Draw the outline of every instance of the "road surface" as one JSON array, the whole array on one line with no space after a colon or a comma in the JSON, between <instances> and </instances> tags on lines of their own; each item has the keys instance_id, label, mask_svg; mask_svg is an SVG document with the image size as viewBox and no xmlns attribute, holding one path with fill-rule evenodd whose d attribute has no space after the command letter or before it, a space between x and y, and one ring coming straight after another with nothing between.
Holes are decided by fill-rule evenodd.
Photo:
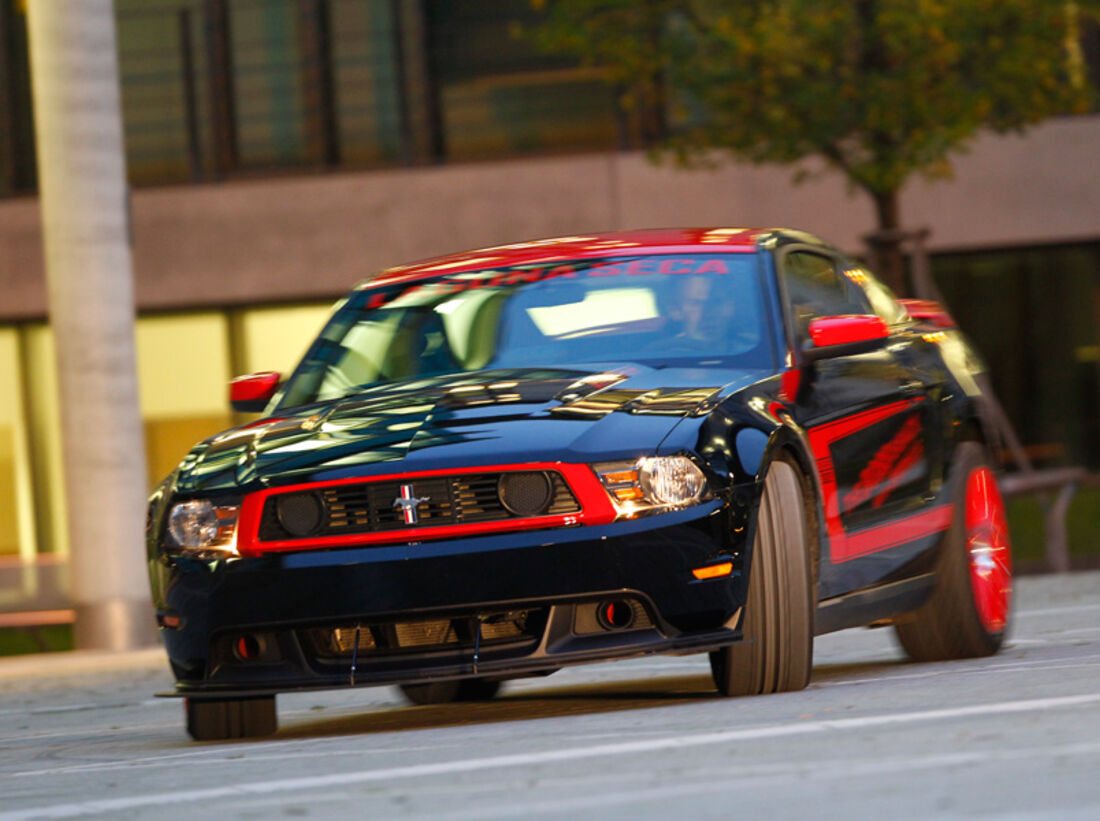
<instances>
[{"instance_id":1,"label":"road surface","mask_svg":"<svg viewBox=\"0 0 1100 821\"><path fill-rule=\"evenodd\" d=\"M0 820L91 816L160 819L267 819L279 817L437 819L789 818L812 819L967 817L1100 819L1100 572L1019 579L1012 636L1000 655L980 660L916 665L905 662L888 629L846 631L818 639L812 683L804 692L726 701L714 696L705 656L659 657L566 669L550 677L512 682L498 701L474 705L410 707L389 687L279 697L280 733L267 740L197 744L185 737L180 702L152 697L172 685L162 653L154 651L120 654L73 653L0 660Z\"/></svg>"}]
</instances>

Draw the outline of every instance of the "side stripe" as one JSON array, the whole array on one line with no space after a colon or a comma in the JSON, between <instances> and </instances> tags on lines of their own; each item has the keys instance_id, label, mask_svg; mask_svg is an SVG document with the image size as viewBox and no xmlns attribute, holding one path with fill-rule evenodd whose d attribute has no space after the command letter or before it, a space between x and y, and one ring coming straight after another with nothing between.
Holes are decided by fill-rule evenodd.
<instances>
[{"instance_id":1,"label":"side stripe","mask_svg":"<svg viewBox=\"0 0 1100 821\"><path fill-rule=\"evenodd\" d=\"M830 448L833 443L896 415L914 409L923 399L909 399L892 403L810 429L808 435L820 477L823 496L823 506L832 562L838 563L891 548L942 532L950 526L953 516L953 504L940 504L891 521L852 532L845 529L840 516L840 499L835 467ZM891 476L910 467L911 458L902 453L898 461L892 461L894 471L885 473L880 479L890 481ZM869 488L855 488L852 500L875 495ZM875 498L875 507L883 503Z\"/></svg>"}]
</instances>

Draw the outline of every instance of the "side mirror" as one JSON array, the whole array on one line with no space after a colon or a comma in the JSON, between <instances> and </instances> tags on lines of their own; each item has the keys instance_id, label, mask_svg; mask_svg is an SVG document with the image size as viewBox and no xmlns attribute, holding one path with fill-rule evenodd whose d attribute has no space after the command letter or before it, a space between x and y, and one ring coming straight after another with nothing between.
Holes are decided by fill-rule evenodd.
<instances>
[{"instance_id":1,"label":"side mirror","mask_svg":"<svg viewBox=\"0 0 1100 821\"><path fill-rule=\"evenodd\" d=\"M955 322L940 303L931 300L917 299L902 299L898 302L904 307L912 318L918 321L929 323L937 327L950 328L957 326Z\"/></svg>"},{"instance_id":2,"label":"side mirror","mask_svg":"<svg viewBox=\"0 0 1100 821\"><path fill-rule=\"evenodd\" d=\"M255 413L262 412L279 387L281 376L279 372L265 371L234 378L230 383L229 397L232 408L238 412Z\"/></svg>"},{"instance_id":3,"label":"side mirror","mask_svg":"<svg viewBox=\"0 0 1100 821\"><path fill-rule=\"evenodd\" d=\"M809 323L810 344L802 351L804 360L811 362L828 358L864 353L884 347L890 333L885 322L880 317L869 315L843 315L845 316L822 317L814 319Z\"/></svg>"}]
</instances>

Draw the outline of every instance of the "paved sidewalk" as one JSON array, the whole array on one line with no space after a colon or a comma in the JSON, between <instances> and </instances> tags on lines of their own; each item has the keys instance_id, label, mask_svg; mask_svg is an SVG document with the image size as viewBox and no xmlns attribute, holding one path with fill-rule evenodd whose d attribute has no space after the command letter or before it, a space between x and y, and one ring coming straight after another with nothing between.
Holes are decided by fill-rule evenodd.
<instances>
[{"instance_id":1,"label":"paved sidewalk","mask_svg":"<svg viewBox=\"0 0 1100 821\"><path fill-rule=\"evenodd\" d=\"M30 679L55 679L101 673L112 673L141 670L168 669L168 662L163 647L158 646L139 650L119 651L78 650L0 657L0 682L11 682Z\"/></svg>"}]
</instances>

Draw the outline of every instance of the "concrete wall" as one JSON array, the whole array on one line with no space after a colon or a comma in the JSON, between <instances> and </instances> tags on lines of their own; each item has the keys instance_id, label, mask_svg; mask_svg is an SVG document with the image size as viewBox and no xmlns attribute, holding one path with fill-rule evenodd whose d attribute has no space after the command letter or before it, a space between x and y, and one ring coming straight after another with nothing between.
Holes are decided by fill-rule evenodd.
<instances>
[{"instance_id":1,"label":"concrete wall","mask_svg":"<svg viewBox=\"0 0 1100 821\"><path fill-rule=\"evenodd\" d=\"M182 308L332 297L379 268L446 252L545 236L627 228L687 225L784 225L807 229L853 252L862 250L861 236L875 226L868 198L848 191L841 177L827 171L796 187L787 168L723 165L714 170L687 171L651 165L643 155L615 153L396 170L275 178L134 191L132 203L137 300L140 309ZM980 138L956 160L953 181L914 181L904 193L901 212L908 227L931 226L933 251L1100 239L1100 116L1053 120L1021 136ZM0 201L0 320L45 316L46 306L37 200Z\"/></svg>"}]
</instances>

